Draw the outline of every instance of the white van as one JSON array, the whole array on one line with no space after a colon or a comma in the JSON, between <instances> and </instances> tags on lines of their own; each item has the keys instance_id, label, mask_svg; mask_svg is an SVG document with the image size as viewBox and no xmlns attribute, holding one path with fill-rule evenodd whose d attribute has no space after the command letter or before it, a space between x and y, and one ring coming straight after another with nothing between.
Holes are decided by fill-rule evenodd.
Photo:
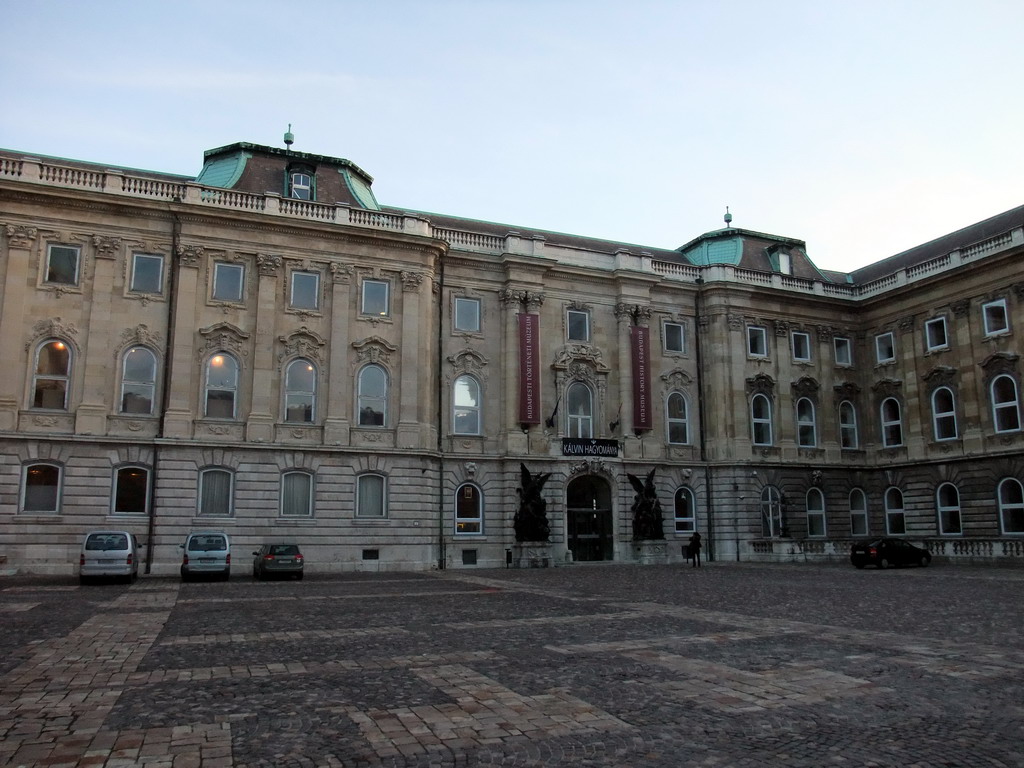
<instances>
[{"instance_id":1,"label":"white van","mask_svg":"<svg viewBox=\"0 0 1024 768\"><path fill-rule=\"evenodd\" d=\"M130 583L137 579L140 559L140 545L135 535L126 531L101 530L88 532L84 538L81 550L79 566L80 583L84 584L94 577L118 577Z\"/></svg>"},{"instance_id":2,"label":"white van","mask_svg":"<svg viewBox=\"0 0 1024 768\"><path fill-rule=\"evenodd\" d=\"M184 550L181 568L181 581L188 581L195 575L215 575L225 580L229 579L231 560L229 537L222 531L196 531L188 534L185 543L179 546Z\"/></svg>"}]
</instances>

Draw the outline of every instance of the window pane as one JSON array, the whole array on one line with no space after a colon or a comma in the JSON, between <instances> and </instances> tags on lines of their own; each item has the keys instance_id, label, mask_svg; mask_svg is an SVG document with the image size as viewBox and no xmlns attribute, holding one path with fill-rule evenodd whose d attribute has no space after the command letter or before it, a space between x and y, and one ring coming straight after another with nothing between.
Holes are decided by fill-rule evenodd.
<instances>
[{"instance_id":1,"label":"window pane","mask_svg":"<svg viewBox=\"0 0 1024 768\"><path fill-rule=\"evenodd\" d=\"M49 246L48 255L47 274L46 281L52 283L76 285L78 281L79 249L75 247L63 246Z\"/></svg>"},{"instance_id":2,"label":"window pane","mask_svg":"<svg viewBox=\"0 0 1024 768\"><path fill-rule=\"evenodd\" d=\"M163 257L158 255L134 254L131 284L131 292L159 294L162 290Z\"/></svg>"},{"instance_id":3,"label":"window pane","mask_svg":"<svg viewBox=\"0 0 1024 768\"><path fill-rule=\"evenodd\" d=\"M358 421L361 426L384 426L385 422L386 402L386 376L383 370L378 366L371 365L364 368L360 373L358 383Z\"/></svg>"},{"instance_id":4,"label":"window pane","mask_svg":"<svg viewBox=\"0 0 1024 768\"><path fill-rule=\"evenodd\" d=\"M215 267L213 299L228 301L240 301L242 297L242 288L244 271L241 265L217 263Z\"/></svg>"},{"instance_id":5,"label":"window pane","mask_svg":"<svg viewBox=\"0 0 1024 768\"><path fill-rule=\"evenodd\" d=\"M145 514L147 510L148 470L138 467L126 467L118 470L116 476L116 485L114 507L114 513L121 514Z\"/></svg>"},{"instance_id":6,"label":"window pane","mask_svg":"<svg viewBox=\"0 0 1024 768\"><path fill-rule=\"evenodd\" d=\"M480 303L478 299L460 298L455 298L455 326L456 330L469 332L476 332L480 330Z\"/></svg>"},{"instance_id":7,"label":"window pane","mask_svg":"<svg viewBox=\"0 0 1024 768\"><path fill-rule=\"evenodd\" d=\"M237 362L229 355L220 354L212 356L207 367L206 416L214 418L233 418L235 414L235 392L237 387L238 373Z\"/></svg>"},{"instance_id":8,"label":"window pane","mask_svg":"<svg viewBox=\"0 0 1024 768\"><path fill-rule=\"evenodd\" d=\"M478 534L482 532L482 498L478 489L474 486L466 484L456 490L456 534Z\"/></svg>"},{"instance_id":9,"label":"window pane","mask_svg":"<svg viewBox=\"0 0 1024 768\"><path fill-rule=\"evenodd\" d=\"M362 314L385 316L389 315L388 296L389 283L378 281L367 280L363 282L363 293Z\"/></svg>"},{"instance_id":10,"label":"window pane","mask_svg":"<svg viewBox=\"0 0 1024 768\"><path fill-rule=\"evenodd\" d=\"M36 372L41 375L67 376L69 367L69 353L67 345L60 341L50 341L40 348Z\"/></svg>"},{"instance_id":11,"label":"window pane","mask_svg":"<svg viewBox=\"0 0 1024 768\"><path fill-rule=\"evenodd\" d=\"M576 341L589 341L589 315L587 312L575 311L569 310L567 314L568 339Z\"/></svg>"},{"instance_id":12,"label":"window pane","mask_svg":"<svg viewBox=\"0 0 1024 768\"><path fill-rule=\"evenodd\" d=\"M1008 330L1008 322L1005 302L1001 301L988 304L983 307L983 315L985 331L986 336L1004 332Z\"/></svg>"},{"instance_id":13,"label":"window pane","mask_svg":"<svg viewBox=\"0 0 1024 768\"><path fill-rule=\"evenodd\" d=\"M230 516L231 512L230 500L231 496L231 473L221 470L208 470L201 473L200 505L199 514L205 516Z\"/></svg>"},{"instance_id":14,"label":"window pane","mask_svg":"<svg viewBox=\"0 0 1024 768\"><path fill-rule=\"evenodd\" d=\"M317 309L319 297L319 274L303 272L292 272L292 285L291 304L292 308L309 309Z\"/></svg>"},{"instance_id":15,"label":"window pane","mask_svg":"<svg viewBox=\"0 0 1024 768\"><path fill-rule=\"evenodd\" d=\"M152 352L142 347L131 348L125 355L123 365L121 413L152 414L155 387L156 361Z\"/></svg>"},{"instance_id":16,"label":"window pane","mask_svg":"<svg viewBox=\"0 0 1024 768\"><path fill-rule=\"evenodd\" d=\"M291 362L286 370L285 392L285 401L286 421L308 423L314 421L314 407L316 383L316 368L309 361L300 359Z\"/></svg>"},{"instance_id":17,"label":"window pane","mask_svg":"<svg viewBox=\"0 0 1024 768\"><path fill-rule=\"evenodd\" d=\"M850 365L852 362L852 347L849 339L845 338L834 338L835 359L836 365Z\"/></svg>"},{"instance_id":18,"label":"window pane","mask_svg":"<svg viewBox=\"0 0 1024 768\"><path fill-rule=\"evenodd\" d=\"M679 488L675 494L674 505L675 533L692 533L695 529L695 507L692 492L686 488Z\"/></svg>"},{"instance_id":19,"label":"window pane","mask_svg":"<svg viewBox=\"0 0 1024 768\"><path fill-rule=\"evenodd\" d=\"M673 352L684 352L684 334L682 325L675 323L665 323L664 327L665 335L665 345L666 351Z\"/></svg>"},{"instance_id":20,"label":"window pane","mask_svg":"<svg viewBox=\"0 0 1024 768\"><path fill-rule=\"evenodd\" d=\"M60 474L60 470L57 466L39 464L30 466L26 470L24 496L24 512L56 512L58 508L58 497Z\"/></svg>"},{"instance_id":21,"label":"window pane","mask_svg":"<svg viewBox=\"0 0 1024 768\"><path fill-rule=\"evenodd\" d=\"M309 474L302 472L292 472L284 475L282 479L282 516L297 516L308 517L311 513L311 500L312 478Z\"/></svg>"},{"instance_id":22,"label":"window pane","mask_svg":"<svg viewBox=\"0 0 1024 768\"><path fill-rule=\"evenodd\" d=\"M384 478L376 475L363 475L358 478L357 487L356 515L362 517L384 517Z\"/></svg>"},{"instance_id":23,"label":"window pane","mask_svg":"<svg viewBox=\"0 0 1024 768\"><path fill-rule=\"evenodd\" d=\"M468 376L460 376L455 382L453 391L454 407L454 430L456 434L479 434L480 428L480 418L479 385L476 380Z\"/></svg>"}]
</instances>

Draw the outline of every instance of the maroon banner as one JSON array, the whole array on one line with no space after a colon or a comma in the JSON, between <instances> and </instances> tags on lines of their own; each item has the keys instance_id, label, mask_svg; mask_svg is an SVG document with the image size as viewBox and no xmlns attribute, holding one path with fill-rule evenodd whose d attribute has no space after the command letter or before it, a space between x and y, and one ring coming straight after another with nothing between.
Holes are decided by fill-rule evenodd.
<instances>
[{"instance_id":1,"label":"maroon banner","mask_svg":"<svg viewBox=\"0 0 1024 768\"><path fill-rule=\"evenodd\" d=\"M638 430L648 430L653 429L653 412L650 395L651 386L650 381L650 356L649 349L650 331L648 327L634 326L631 329L631 347L633 382L633 429Z\"/></svg>"},{"instance_id":2,"label":"maroon banner","mask_svg":"<svg viewBox=\"0 0 1024 768\"><path fill-rule=\"evenodd\" d=\"M537 424L541 423L540 406L539 324L539 314L521 313L517 315L519 323L520 400L519 424Z\"/></svg>"}]
</instances>

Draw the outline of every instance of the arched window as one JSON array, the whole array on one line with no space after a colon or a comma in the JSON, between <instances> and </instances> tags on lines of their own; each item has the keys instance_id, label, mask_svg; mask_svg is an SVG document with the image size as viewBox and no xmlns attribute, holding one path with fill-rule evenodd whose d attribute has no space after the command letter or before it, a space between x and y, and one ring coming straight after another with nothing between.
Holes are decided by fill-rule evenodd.
<instances>
[{"instance_id":1,"label":"arched window","mask_svg":"<svg viewBox=\"0 0 1024 768\"><path fill-rule=\"evenodd\" d=\"M33 379L33 396L32 407L57 410L67 410L67 398L71 375L71 357L69 345L60 339L52 339L42 343L37 349L35 371Z\"/></svg>"},{"instance_id":2,"label":"arched window","mask_svg":"<svg viewBox=\"0 0 1024 768\"><path fill-rule=\"evenodd\" d=\"M592 392L586 384L579 382L575 382L569 386L566 396L567 416L567 432L569 437L584 438L593 438L593 413Z\"/></svg>"},{"instance_id":3,"label":"arched window","mask_svg":"<svg viewBox=\"0 0 1024 768\"><path fill-rule=\"evenodd\" d=\"M357 477L356 486L356 503L355 516L363 518L383 518L387 515L386 492L386 484L384 476L377 474L364 474Z\"/></svg>"},{"instance_id":4,"label":"arched window","mask_svg":"<svg viewBox=\"0 0 1024 768\"><path fill-rule=\"evenodd\" d=\"M473 377L468 375L461 375L455 381L453 387L453 410L452 421L454 433L460 435L479 435L481 431L481 411L480 388L479 382Z\"/></svg>"},{"instance_id":5,"label":"arched window","mask_svg":"<svg viewBox=\"0 0 1024 768\"><path fill-rule=\"evenodd\" d=\"M997 491L999 511L1003 534L1024 534L1024 486L1014 478L1005 478L999 483Z\"/></svg>"},{"instance_id":6,"label":"arched window","mask_svg":"<svg viewBox=\"0 0 1024 768\"><path fill-rule=\"evenodd\" d=\"M285 418L286 422L311 423L315 420L315 414L317 379L317 369L311 361L304 359L296 359L289 363L285 372Z\"/></svg>"},{"instance_id":7,"label":"arched window","mask_svg":"<svg viewBox=\"0 0 1024 768\"><path fill-rule=\"evenodd\" d=\"M668 442L674 444L690 444L688 416L688 404L683 394L674 392L669 395L667 402L667 424Z\"/></svg>"},{"instance_id":8,"label":"arched window","mask_svg":"<svg viewBox=\"0 0 1024 768\"><path fill-rule=\"evenodd\" d=\"M903 445L902 425L900 403L894 398L887 398L882 402L880 410L883 444L885 448Z\"/></svg>"},{"instance_id":9,"label":"arched window","mask_svg":"<svg viewBox=\"0 0 1024 768\"><path fill-rule=\"evenodd\" d=\"M891 487L886 490L884 498L887 534L892 535L902 535L906 533L905 516L903 494L898 488Z\"/></svg>"},{"instance_id":10,"label":"arched window","mask_svg":"<svg viewBox=\"0 0 1024 768\"><path fill-rule=\"evenodd\" d=\"M934 439L938 441L956 439L958 435L955 410L955 401L953 391L947 387L939 387L932 393L932 406L933 428Z\"/></svg>"},{"instance_id":11,"label":"arched window","mask_svg":"<svg viewBox=\"0 0 1024 768\"><path fill-rule=\"evenodd\" d=\"M358 375L357 390L357 406L358 412L357 419L359 426L383 427L386 423L388 382L385 370L378 365L370 364L361 369Z\"/></svg>"},{"instance_id":12,"label":"arched window","mask_svg":"<svg viewBox=\"0 0 1024 768\"><path fill-rule=\"evenodd\" d=\"M824 537L826 534L826 522L825 501L824 496L820 489L816 488L812 488L807 491L805 505L806 503L807 532L809 537Z\"/></svg>"},{"instance_id":13,"label":"arched window","mask_svg":"<svg viewBox=\"0 0 1024 768\"><path fill-rule=\"evenodd\" d=\"M281 483L280 512L282 517L312 517L313 511L313 475L305 471L290 471L282 474Z\"/></svg>"},{"instance_id":14,"label":"arched window","mask_svg":"<svg viewBox=\"0 0 1024 768\"><path fill-rule=\"evenodd\" d=\"M674 500L675 533L693 533L696 529L695 500L691 489L684 487L679 487L675 493Z\"/></svg>"},{"instance_id":15,"label":"arched window","mask_svg":"<svg viewBox=\"0 0 1024 768\"><path fill-rule=\"evenodd\" d=\"M233 474L228 470L213 468L203 470L200 474L199 503L198 516L230 517L233 513Z\"/></svg>"},{"instance_id":16,"label":"arched window","mask_svg":"<svg viewBox=\"0 0 1024 768\"><path fill-rule=\"evenodd\" d=\"M857 449L859 446L859 440L856 409L852 402L848 401L841 401L839 409L840 443L842 449Z\"/></svg>"},{"instance_id":17,"label":"arched window","mask_svg":"<svg viewBox=\"0 0 1024 768\"><path fill-rule=\"evenodd\" d=\"M146 347L137 346L131 348L124 354L122 367L121 412L128 414L140 414L149 415L153 413L157 367L155 354Z\"/></svg>"},{"instance_id":18,"label":"arched window","mask_svg":"<svg viewBox=\"0 0 1024 768\"><path fill-rule=\"evenodd\" d=\"M777 487L767 486L762 489L760 501L762 529L762 536L766 538L778 537L782 535L783 522L782 517L782 497Z\"/></svg>"},{"instance_id":19,"label":"arched window","mask_svg":"<svg viewBox=\"0 0 1024 768\"><path fill-rule=\"evenodd\" d=\"M938 517L940 535L957 535L962 534L960 503L958 489L951 483L943 483L936 489L936 505Z\"/></svg>"},{"instance_id":20,"label":"arched window","mask_svg":"<svg viewBox=\"0 0 1024 768\"><path fill-rule=\"evenodd\" d=\"M204 415L209 418L218 418L231 419L235 418L239 371L238 363L233 356L219 351L209 359L206 369L205 404Z\"/></svg>"},{"instance_id":21,"label":"arched window","mask_svg":"<svg viewBox=\"0 0 1024 768\"><path fill-rule=\"evenodd\" d=\"M1010 375L1000 375L993 380L990 386L994 425L996 432L1004 432L1017 431L1021 429L1020 411L1016 381Z\"/></svg>"},{"instance_id":22,"label":"arched window","mask_svg":"<svg viewBox=\"0 0 1024 768\"><path fill-rule=\"evenodd\" d=\"M813 402L807 398L800 398L797 403L796 408L798 447L811 448L816 447L816 427L815 410Z\"/></svg>"},{"instance_id":23,"label":"arched window","mask_svg":"<svg viewBox=\"0 0 1024 768\"><path fill-rule=\"evenodd\" d=\"M455 501L455 534L481 534L483 519L483 499L479 488L473 484L467 483L457 487Z\"/></svg>"},{"instance_id":24,"label":"arched window","mask_svg":"<svg viewBox=\"0 0 1024 768\"><path fill-rule=\"evenodd\" d=\"M867 536L869 533L869 522L867 502L866 496L863 490L856 488L850 491L849 500L851 535L856 536Z\"/></svg>"},{"instance_id":25,"label":"arched window","mask_svg":"<svg viewBox=\"0 0 1024 768\"><path fill-rule=\"evenodd\" d=\"M144 515L148 512L149 486L150 474L148 468L136 466L126 466L117 469L114 477L113 514Z\"/></svg>"},{"instance_id":26,"label":"arched window","mask_svg":"<svg viewBox=\"0 0 1024 768\"><path fill-rule=\"evenodd\" d=\"M41 463L26 465L24 472L21 510L27 513L57 513L60 508L61 468L56 465Z\"/></svg>"},{"instance_id":27,"label":"arched window","mask_svg":"<svg viewBox=\"0 0 1024 768\"><path fill-rule=\"evenodd\" d=\"M765 394L755 394L751 400L751 412L752 440L754 445L763 446L769 446L773 444L772 429L772 411L771 402Z\"/></svg>"}]
</instances>

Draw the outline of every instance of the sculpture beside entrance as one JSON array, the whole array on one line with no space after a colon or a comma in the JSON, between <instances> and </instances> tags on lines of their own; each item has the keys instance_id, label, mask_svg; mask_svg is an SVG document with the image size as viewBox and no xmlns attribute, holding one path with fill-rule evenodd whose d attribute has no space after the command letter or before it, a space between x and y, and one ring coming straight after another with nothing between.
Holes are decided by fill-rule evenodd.
<instances>
[{"instance_id":1,"label":"sculpture beside entrance","mask_svg":"<svg viewBox=\"0 0 1024 768\"><path fill-rule=\"evenodd\" d=\"M632 507L634 548L637 561L642 565L667 563L667 543L664 535L662 510L654 484L655 469L652 469L643 482L640 478L627 473L628 478L636 493Z\"/></svg>"},{"instance_id":2,"label":"sculpture beside entrance","mask_svg":"<svg viewBox=\"0 0 1024 768\"><path fill-rule=\"evenodd\" d=\"M546 502L541 495L544 484L550 477L550 473L532 475L523 463L521 466L521 487L516 490L521 500L514 518L514 527L516 542L513 548L513 565L518 568L550 567L552 563L550 536L550 528L546 513Z\"/></svg>"}]
</instances>

